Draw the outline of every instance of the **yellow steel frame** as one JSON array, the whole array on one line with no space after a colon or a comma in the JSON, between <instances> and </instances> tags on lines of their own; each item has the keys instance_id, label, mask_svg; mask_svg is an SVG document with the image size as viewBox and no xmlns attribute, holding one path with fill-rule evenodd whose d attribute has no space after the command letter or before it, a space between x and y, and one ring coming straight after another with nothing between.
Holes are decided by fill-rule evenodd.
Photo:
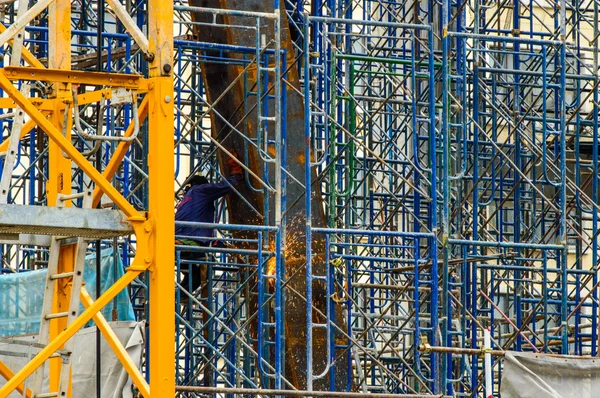
<instances>
[{"instance_id":1,"label":"yellow steel frame","mask_svg":"<svg viewBox=\"0 0 600 398\"><path fill-rule=\"evenodd\" d=\"M173 340L174 326L174 235L173 190L164 188L173 184L174 167L173 160L174 107L173 102L173 2L169 0L148 0L148 38L149 52L153 54L148 78L119 74L70 71L71 11L71 0L54 0L48 8L49 28L49 64L47 69L27 50L23 49L23 58L31 67L0 68L0 88L9 96L0 100L0 107L11 108L18 106L31 118L22 128L21 138L37 126L49 137L49 178L47 185L48 205L55 206L58 194L69 194L72 162L84 172L96 185L93 201L96 206L104 194L127 216L133 227L137 243L136 253L131 268L103 294L94 301L83 287L80 297L86 309L70 324L55 322L51 330L50 342L26 365L15 373L0 361L0 374L8 380L0 390L0 398L4 398L14 390L23 392L25 380L47 360L51 361L50 384L51 392L58 389L61 362L49 358L92 318L144 397L169 397L175 395L175 344ZM100 174L71 143L70 137L62 135L64 115L73 102L71 84L83 84L115 88L119 87L132 89L139 93L147 92L138 109L140 121L148 118L149 212L137 211L110 182L131 143L119 143L106 169ZM135 366L107 322L99 311L142 272L149 270L150 320L149 384ZM13 86L12 80L45 80L53 83L53 96L49 99L28 99ZM63 272L73 268L72 246L61 249L60 259ZM103 95L110 95L110 88L78 96L79 104L97 101ZM55 293L55 307L68 307L68 285ZM0 145L0 152L7 150L8 141ZM131 125L124 135L130 136L134 130ZM0 33L11 29L0 24ZM31 397L31 391L27 390L26 396Z\"/></svg>"},{"instance_id":2,"label":"yellow steel frame","mask_svg":"<svg viewBox=\"0 0 600 398\"><path fill-rule=\"evenodd\" d=\"M66 84L82 84L100 86L116 87L133 89L145 91L146 87L146 80L142 76L126 74L94 72L94 73L78 71L45 68L23 67L12 67L8 66L0 69L0 73L11 80L44 81L58 82L66 88Z\"/></svg>"}]
</instances>

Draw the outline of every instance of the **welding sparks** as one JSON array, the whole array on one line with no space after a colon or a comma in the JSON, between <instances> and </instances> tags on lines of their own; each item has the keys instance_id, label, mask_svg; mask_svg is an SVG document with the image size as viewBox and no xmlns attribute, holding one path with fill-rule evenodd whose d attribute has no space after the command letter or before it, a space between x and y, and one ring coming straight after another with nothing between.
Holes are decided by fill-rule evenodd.
<instances>
[{"instance_id":1,"label":"welding sparks","mask_svg":"<svg viewBox=\"0 0 600 398\"><path fill-rule=\"evenodd\" d=\"M305 236L302 234L288 230L286 242L283 248L283 258L288 262L296 262L305 258L304 250L306 246L305 240ZM276 276L276 268L277 264L276 257L271 257L266 263L265 276ZM269 243L269 251L274 252L276 251L275 242L272 238ZM276 277L268 278L268 280L270 285L274 285ZM294 224L294 220L290 223L290 224Z\"/></svg>"}]
</instances>

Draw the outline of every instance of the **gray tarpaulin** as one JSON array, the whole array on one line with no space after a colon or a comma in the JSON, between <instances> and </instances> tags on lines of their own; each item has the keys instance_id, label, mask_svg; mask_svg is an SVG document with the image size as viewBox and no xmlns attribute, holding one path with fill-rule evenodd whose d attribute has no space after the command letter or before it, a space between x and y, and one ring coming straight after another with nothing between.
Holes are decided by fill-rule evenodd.
<instances>
[{"instance_id":1,"label":"gray tarpaulin","mask_svg":"<svg viewBox=\"0 0 600 398\"><path fill-rule=\"evenodd\" d=\"M80 330L73 338L73 353L72 357L73 365L73 398L96 397L96 327L90 327ZM130 379L106 341L102 338L101 364L102 384L102 398L132 398L132 384ZM143 323L127 322L110 322L111 327L129 354L135 364L140 365L144 339L143 332ZM7 352L27 354L29 356L36 353L38 349L33 349L26 345L2 343L0 338L0 359L14 371L18 370L28 361L27 357L2 355ZM14 338L26 342L37 342L37 335ZM48 368L47 363L44 374L46 379L43 385L47 386ZM22 396L14 391L8 398L15 398ZM0 376L0 386L5 385L5 380Z\"/></svg>"},{"instance_id":2,"label":"gray tarpaulin","mask_svg":"<svg viewBox=\"0 0 600 398\"><path fill-rule=\"evenodd\" d=\"M542 397L555 398L583 398L600 397L600 358L588 358L547 355L531 353L507 352L505 356L501 384L501 398L538 398Z\"/></svg>"}]
</instances>

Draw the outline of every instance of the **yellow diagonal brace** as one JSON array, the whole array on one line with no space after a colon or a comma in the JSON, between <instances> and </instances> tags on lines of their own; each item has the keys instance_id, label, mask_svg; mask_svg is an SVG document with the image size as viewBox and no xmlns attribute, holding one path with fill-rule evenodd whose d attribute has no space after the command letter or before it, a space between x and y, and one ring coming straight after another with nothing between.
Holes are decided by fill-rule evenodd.
<instances>
[{"instance_id":1,"label":"yellow diagonal brace","mask_svg":"<svg viewBox=\"0 0 600 398\"><path fill-rule=\"evenodd\" d=\"M0 362L0 375L6 379L6 380L10 380L14 375L14 374L10 368L5 364L1 361ZM23 382L16 387L17 391L21 394L23 394L24 384ZM30 389L27 389L26 393L26 397L28 398L32 398L32 393Z\"/></svg>"},{"instance_id":2,"label":"yellow diagonal brace","mask_svg":"<svg viewBox=\"0 0 600 398\"><path fill-rule=\"evenodd\" d=\"M96 184L130 219L143 220L143 216L124 198L112 184L103 177L71 143L62 134L51 122L46 119L40 111L18 90L13 85L4 75L0 74L0 86L31 118L49 137L54 142L70 157L72 161L78 165L84 173L90 177Z\"/></svg>"},{"instance_id":3,"label":"yellow diagonal brace","mask_svg":"<svg viewBox=\"0 0 600 398\"><path fill-rule=\"evenodd\" d=\"M78 95L78 103L80 106L99 101L104 96L106 99L111 98L111 89L103 89L81 94ZM20 137L21 139L37 125L33 120L29 120L22 128ZM17 106L11 98L0 98L0 108L14 108ZM0 144L0 153L7 151L10 140L9 138ZM36 104L38 109L46 104L49 100L42 100L40 104ZM41 110L42 114L46 117L49 113L49 110ZM128 128L127 132L133 132L133 124ZM142 108L141 104L138 110L139 115ZM107 179L108 180L112 179L112 175ZM140 115L140 123L143 121ZM40 100L37 97L36 100ZM147 114L147 111L144 116Z\"/></svg>"},{"instance_id":4,"label":"yellow diagonal brace","mask_svg":"<svg viewBox=\"0 0 600 398\"><path fill-rule=\"evenodd\" d=\"M110 181L118 169L124 157L133 141L120 142L103 172L103 176ZM143 122L148 113L148 96L145 96L138 108L138 117L140 125ZM103 194L103 193L97 186L94 191L92 203L92 208L95 208L99 204ZM134 124L131 122L123 137L128 137L132 135L134 130Z\"/></svg>"},{"instance_id":5,"label":"yellow diagonal brace","mask_svg":"<svg viewBox=\"0 0 600 398\"><path fill-rule=\"evenodd\" d=\"M68 326L59 334L44 348L3 386L0 390L0 397L5 397L14 390L55 352L80 329L88 322L120 292L128 285L139 275L140 271L133 271L129 270L119 279L89 307L85 310Z\"/></svg>"},{"instance_id":6,"label":"yellow diagonal brace","mask_svg":"<svg viewBox=\"0 0 600 398\"><path fill-rule=\"evenodd\" d=\"M144 377L134 363L101 312L99 312L92 318L102 334L115 353L117 357L133 381L144 397L149 398L150 396L150 388ZM94 302L86 289L82 287L80 296L82 304L88 309Z\"/></svg>"}]
</instances>

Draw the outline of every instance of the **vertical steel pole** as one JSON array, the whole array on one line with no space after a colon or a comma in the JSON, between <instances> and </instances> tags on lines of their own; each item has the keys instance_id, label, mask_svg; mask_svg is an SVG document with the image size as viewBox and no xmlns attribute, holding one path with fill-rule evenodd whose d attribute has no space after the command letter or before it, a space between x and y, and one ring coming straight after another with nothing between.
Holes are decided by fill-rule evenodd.
<instances>
[{"instance_id":1,"label":"vertical steel pole","mask_svg":"<svg viewBox=\"0 0 600 398\"><path fill-rule=\"evenodd\" d=\"M174 312L174 158L173 150L174 144L173 41L173 2L169 0L148 0L148 31L150 51L153 55L149 70L149 103L148 126L149 209L153 227L151 238L152 258L147 258L146 262L151 262L149 272L150 307L149 311L150 335L149 372L150 388L152 397L173 397L175 393L175 344L173 340L175 319Z\"/></svg>"},{"instance_id":2,"label":"vertical steel pole","mask_svg":"<svg viewBox=\"0 0 600 398\"><path fill-rule=\"evenodd\" d=\"M474 41L473 84L472 90L473 94L472 107L473 105L473 147L472 172L473 176L472 205L472 240L479 240L479 232L478 228L479 220L479 205L478 201L479 195L478 179L479 175L479 124L480 120L479 113L479 58L480 56L478 51L480 44L477 38ZM471 275L470 274L471 290L471 311L476 314L477 312L477 293L479 280L477 278L477 262L472 262L469 264ZM471 336L471 348L477 348L477 339L476 339L478 327L476 322L471 322L470 334ZM477 35L480 31L480 16L479 1L475 1L475 16L474 21L475 25L474 30ZM473 364L472 369L471 376L472 385L476 384L478 358L472 355L471 360ZM478 256L480 250L477 246L473 246L471 255Z\"/></svg>"},{"instance_id":3,"label":"vertical steel pole","mask_svg":"<svg viewBox=\"0 0 600 398\"><path fill-rule=\"evenodd\" d=\"M598 171L598 130L600 122L598 112L599 112L598 105L599 98L598 87L599 78L598 74L599 60L598 45L595 45L593 53L593 70L596 71L594 78L594 85L593 100L594 106L592 111L593 117L593 138L592 142L594 143L592 153L592 199L594 203L598 203L599 198L598 191ZM592 295L592 329L591 356L598 356L598 315L598 290L596 287ZM594 235L592 243L592 270L594 270L592 282L595 286L598 281L598 237ZM598 25L598 4L594 2L594 37L597 37L599 32ZM598 210L593 208L592 227L594 234L598 229Z\"/></svg>"},{"instance_id":4,"label":"vertical steel pole","mask_svg":"<svg viewBox=\"0 0 600 398\"><path fill-rule=\"evenodd\" d=\"M559 4L560 8L560 15L559 19L560 29L560 115L560 171L561 175L560 182L560 198L559 202L561 211L560 218L560 227L559 240L563 247L560 253L561 259L560 263L561 269L561 293L562 297L561 310L562 346L561 354L568 354L568 334L569 334L567 321L568 313L568 278L567 271L568 267L567 260L568 238L566 222L567 214L567 201L566 192L567 188L566 183L567 179L566 172L567 167L566 158L566 96L566 0L561 0Z\"/></svg>"},{"instance_id":5,"label":"vertical steel pole","mask_svg":"<svg viewBox=\"0 0 600 398\"><path fill-rule=\"evenodd\" d=\"M49 53L48 62L49 68L65 70L71 70L71 2L67 0L56 0L48 7L48 37L49 41L48 46ZM58 194L71 194L71 161L62 155L62 150L49 139L49 176L46 186L47 202L48 206L56 206ZM71 85L55 83L52 97L56 99L51 121L58 130L65 131L68 139L70 136L70 125L63 126L64 120L65 104L69 101ZM76 245L67 245L60 248L58 272L69 272L73 271ZM69 307L70 287L66 285L63 289L59 283L54 296L53 312L62 312ZM62 361L58 358L52 358L50 362L50 391L58 391L60 380ZM66 326L66 318L51 321L50 333L49 337L51 342Z\"/></svg>"},{"instance_id":6,"label":"vertical steel pole","mask_svg":"<svg viewBox=\"0 0 600 398\"><path fill-rule=\"evenodd\" d=\"M313 390L312 380L313 376L312 371L312 334L313 330L312 325L312 216L311 201L312 197L311 176L311 158L310 137L311 121L310 88L310 55L308 39L309 35L309 17L307 13L303 14L304 28L304 89L304 100L305 112L304 117L305 139L305 187L306 191L305 196L306 218L306 299L306 318L307 328L306 335L307 339L306 350L306 363L307 369L306 375L307 391Z\"/></svg>"},{"instance_id":7,"label":"vertical steel pole","mask_svg":"<svg viewBox=\"0 0 600 398\"><path fill-rule=\"evenodd\" d=\"M97 28L96 37L97 55L96 53L97 61L96 69L99 73L103 71L102 63L103 36L105 9L105 4L104 0L97 1ZM101 398L102 390L101 373L102 359L101 354L102 340L99 326L96 329L96 397ZM95 247L96 289L96 298L101 296L101 281L99 276L101 275L101 240L94 241ZM102 135L102 108L99 101L97 105L97 121L98 130L95 134ZM95 156L96 169L102 173L102 147L101 145ZM99 203L98 207L102 206Z\"/></svg>"},{"instance_id":8,"label":"vertical steel pole","mask_svg":"<svg viewBox=\"0 0 600 398\"><path fill-rule=\"evenodd\" d=\"M519 244L521 237L521 207L522 185L520 177L516 171L513 171L514 193L513 220L514 228L513 241ZM515 315L517 328L521 328L522 324L522 317L521 290L523 285L520 280L521 276L521 271L515 271L515 284L513 296L514 298ZM520 116L521 110L521 85L520 74L515 73L514 78L514 97L512 110L513 112L512 116L515 120ZM523 169L523 163L520 131L522 127L518 124L514 127L514 162L518 169ZM513 0L513 36L519 39L520 31L520 20L521 2L518 0ZM519 70L521 65L519 41L515 41L513 52L513 65L515 70ZM516 350L521 351L522 337L519 333L516 340Z\"/></svg>"},{"instance_id":9,"label":"vertical steel pole","mask_svg":"<svg viewBox=\"0 0 600 398\"><path fill-rule=\"evenodd\" d=\"M449 197L450 169L450 148L451 142L450 138L449 113L449 71L450 67L449 62L450 53L449 52L450 40L448 36L449 22L449 18L451 10L451 2L448 0L444 0L441 11L442 39L442 132L443 143L442 176L443 205L442 203L442 232L443 260L445 269L447 269L450 252L448 241L450 234L450 230L449 219L450 215L449 210L450 202ZM433 344L438 345L437 333L438 319L438 270L432 259L431 278L431 300L430 305L432 336L431 340ZM438 360L438 354L431 352L431 367L432 377L434 381L433 391L434 395L440 392L440 380L438 376L439 371ZM443 275L444 285L447 283L447 276ZM434 157L437 153L433 152L430 156ZM435 175L435 169L433 168L431 173Z\"/></svg>"}]
</instances>

